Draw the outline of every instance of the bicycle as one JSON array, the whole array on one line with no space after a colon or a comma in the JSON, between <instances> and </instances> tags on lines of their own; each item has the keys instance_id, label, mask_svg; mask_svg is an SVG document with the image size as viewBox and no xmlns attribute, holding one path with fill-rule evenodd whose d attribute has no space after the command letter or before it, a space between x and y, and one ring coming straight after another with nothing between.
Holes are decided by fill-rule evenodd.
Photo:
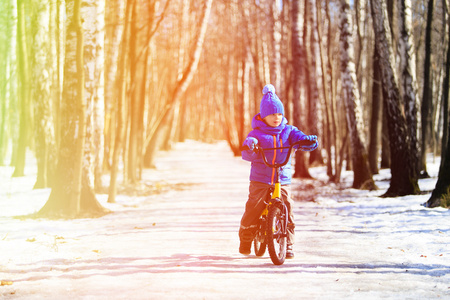
<instances>
[{"instance_id":1,"label":"bicycle","mask_svg":"<svg viewBox=\"0 0 450 300\"><path fill-rule=\"evenodd\" d=\"M303 146L312 146L316 141L303 140L293 143L290 147L261 148L258 144L253 151L261 153L262 158L265 165L275 169L275 180L274 184L271 188L270 198L264 200L266 206L259 219L259 222L253 242L254 250L256 256L263 256L267 247L272 262L276 265L282 265L286 259L287 241L288 230L289 226L294 226L294 224L289 224L289 218L288 208L282 199L281 195L280 168L286 165L290 158L292 150L297 144L300 148ZM289 149L285 160L281 163L276 163L270 164L265 156L264 151L275 150L280 150L282 149ZM247 146L241 150L249 150Z\"/></svg>"}]
</instances>

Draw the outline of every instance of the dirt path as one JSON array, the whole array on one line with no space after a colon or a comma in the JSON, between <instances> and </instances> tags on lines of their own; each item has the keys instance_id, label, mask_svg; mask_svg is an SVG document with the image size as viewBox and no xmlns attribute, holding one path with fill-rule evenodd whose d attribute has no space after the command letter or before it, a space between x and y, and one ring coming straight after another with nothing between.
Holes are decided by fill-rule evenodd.
<instances>
[{"instance_id":1,"label":"dirt path","mask_svg":"<svg viewBox=\"0 0 450 300\"><path fill-rule=\"evenodd\" d=\"M110 207L117 212L99 219L67 221L11 221L13 233L0 244L8 260L0 266L1 277L15 280L11 287L2 287L0 295L7 299L58 298L63 295L70 299L351 299L437 299L450 297L450 267L448 261L448 227L433 228L433 221L425 218L422 210L411 210L398 200L359 201L357 196L340 200L317 197L316 202L296 202L296 232L295 259L286 261L283 266L274 266L268 257L243 256L238 253L238 228L247 195L249 164L232 156L225 144L206 145L187 141L157 160L157 170L148 170L144 172L145 183L160 186L163 193L147 197L118 197L119 203ZM25 243L26 234L19 235L31 228L35 234L36 243ZM414 244L418 238L426 239L427 249L418 249ZM45 237L55 237L53 245L47 241ZM409 219L421 219L412 224Z\"/></svg>"}]
</instances>

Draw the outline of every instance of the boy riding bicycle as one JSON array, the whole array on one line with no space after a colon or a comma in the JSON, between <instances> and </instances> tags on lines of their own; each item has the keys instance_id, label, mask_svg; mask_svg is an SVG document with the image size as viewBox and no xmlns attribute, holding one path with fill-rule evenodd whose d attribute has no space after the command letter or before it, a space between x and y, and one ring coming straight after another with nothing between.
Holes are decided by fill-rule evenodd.
<instances>
[{"instance_id":1,"label":"boy riding bicycle","mask_svg":"<svg viewBox=\"0 0 450 300\"><path fill-rule=\"evenodd\" d=\"M244 213L241 219L239 233L240 243L239 252L245 255L249 255L251 251L251 246L257 227L259 218L266 205L264 201L268 196L274 183L275 170L266 166L263 161L259 153L253 151L256 145L265 148L288 147L295 142L302 140L316 141L312 146L302 146L300 149L304 151L312 151L318 147L317 135L306 135L296 127L291 125L287 125L287 120L284 116L284 107L282 103L275 93L275 89L273 85L269 84L263 88L263 95L260 106L260 112L252 119L252 126L253 130L249 133L243 145L250 149L242 151L242 158L251 162L249 194ZM291 162L289 161L287 165L282 168L280 176L282 197L288 207L289 217L286 258L294 258L293 248L294 240L294 218L292 208L293 202L290 196L290 186L292 177ZM268 161L272 163L281 162L286 158L287 151L279 150L267 151L266 156Z\"/></svg>"}]
</instances>

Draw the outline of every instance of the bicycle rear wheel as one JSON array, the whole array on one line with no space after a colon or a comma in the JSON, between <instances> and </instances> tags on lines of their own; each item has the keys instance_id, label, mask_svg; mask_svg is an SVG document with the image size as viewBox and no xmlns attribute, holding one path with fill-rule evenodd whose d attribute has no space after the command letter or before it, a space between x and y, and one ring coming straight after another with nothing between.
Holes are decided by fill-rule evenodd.
<instances>
[{"instance_id":1,"label":"bicycle rear wheel","mask_svg":"<svg viewBox=\"0 0 450 300\"><path fill-rule=\"evenodd\" d=\"M286 220L287 217L285 208L283 204L275 204L270 207L268 215L267 230L266 228L267 236L267 245L269 254L272 261L275 265L279 265L283 264L286 258L287 239L287 235Z\"/></svg>"},{"instance_id":2,"label":"bicycle rear wheel","mask_svg":"<svg viewBox=\"0 0 450 300\"><path fill-rule=\"evenodd\" d=\"M258 256L263 256L265 252L266 248L266 236L265 232L266 222L265 218L261 217L259 220L259 223L257 231L253 243L254 241L254 247L255 255Z\"/></svg>"}]
</instances>

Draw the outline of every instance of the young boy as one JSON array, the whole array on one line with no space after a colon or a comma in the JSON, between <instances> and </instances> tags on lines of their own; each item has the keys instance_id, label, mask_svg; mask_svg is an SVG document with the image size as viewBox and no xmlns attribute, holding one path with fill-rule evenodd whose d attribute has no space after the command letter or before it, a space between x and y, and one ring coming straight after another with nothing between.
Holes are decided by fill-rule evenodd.
<instances>
[{"instance_id":1,"label":"young boy","mask_svg":"<svg viewBox=\"0 0 450 300\"><path fill-rule=\"evenodd\" d=\"M287 125L287 121L284 117L284 107L282 103L275 93L275 89L273 85L269 84L263 88L263 95L260 106L260 112L252 119L252 126L253 130L249 133L243 145L251 149L242 151L242 158L251 162L249 194L244 213L241 220L239 232L240 243L239 252L245 255L249 255L251 251L251 245L257 228L258 220L265 207L264 199L269 195L271 186L274 184L274 169L267 167L264 163L260 154L253 151L257 144L263 148L288 147L295 142L302 140L316 141L313 145L308 147L302 146L301 150L308 151L312 151L318 147L317 136L313 135L306 135L294 126ZM294 258L293 248L294 238L294 221L292 208L293 202L290 196L290 185L292 176L291 161L289 160L288 164L281 169L280 176L282 188L282 197L287 205L289 212L289 226L288 230L286 258ZM281 162L285 160L288 151L280 149L275 151L266 151L266 157L269 162Z\"/></svg>"}]
</instances>

